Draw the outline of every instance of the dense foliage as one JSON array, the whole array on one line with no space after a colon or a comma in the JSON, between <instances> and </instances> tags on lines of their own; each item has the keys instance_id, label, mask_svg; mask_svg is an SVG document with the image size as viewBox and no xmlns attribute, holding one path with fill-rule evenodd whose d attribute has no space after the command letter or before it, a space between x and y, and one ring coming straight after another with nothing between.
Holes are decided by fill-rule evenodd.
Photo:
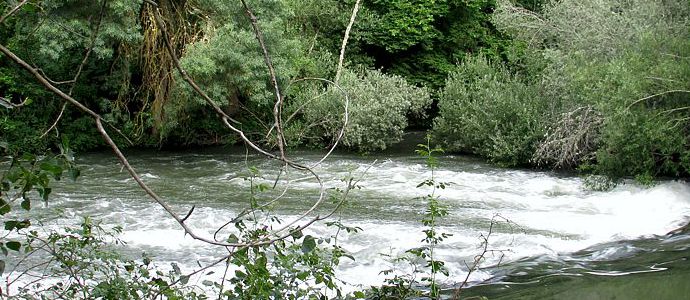
<instances>
[{"instance_id":1,"label":"dense foliage","mask_svg":"<svg viewBox=\"0 0 690 300\"><path fill-rule=\"evenodd\" d=\"M307 140L311 143L317 144L334 140L338 137L345 122L345 109L347 106L348 116L342 141L342 145L364 151L383 150L402 139L403 133L408 124L407 116L414 115L421 117L425 114L425 110L431 103L429 93L424 89L409 85L403 78L393 75L387 75L375 70L368 70L356 72L345 70L340 79L338 85L332 85L324 91L320 89L312 89L310 97L305 97L307 102L300 104L302 116L302 122L294 124L289 129L296 138Z\"/></svg>"},{"instance_id":2,"label":"dense foliage","mask_svg":"<svg viewBox=\"0 0 690 300\"><path fill-rule=\"evenodd\" d=\"M544 126L543 112L547 110L548 104L539 97L538 91L511 74L507 69L499 64L492 64L483 56L470 57L451 74L441 94L439 103L440 115L435 121L434 131L439 141L446 145L448 150L480 154L498 163L509 166L517 166L529 161L539 139L543 136Z\"/></svg>"},{"instance_id":3,"label":"dense foliage","mask_svg":"<svg viewBox=\"0 0 690 300\"><path fill-rule=\"evenodd\" d=\"M365 0L353 28L341 77L334 79L341 40L355 1L280 0L250 2L274 68L284 104L278 114L284 123L286 146L326 147L339 140L340 145L359 152L383 150L400 141L405 128L438 112L431 133L449 151L477 154L503 166L528 166L575 168L613 177L634 176L643 181L658 176L686 176L690 174L690 105L690 3L686 0L654 1L628 0L541 1ZM44 0L26 1L6 0L1 3L0 44L26 60L52 83L99 114L113 128L121 130L118 142L133 140L133 146L162 146L228 144L238 140L175 69L174 58L224 112L237 120L237 126L263 146L276 147L279 141L273 113L276 98L262 49L241 1L158 0L167 34L155 21L153 7L142 0ZM70 148L82 151L103 146L92 120L44 89L27 72L3 55L0 64L0 161L0 209L6 234L0 241L3 256L43 254L47 260L41 286L26 286L22 298L71 298L138 299L162 295L170 299L202 299L209 289L228 299L281 298L289 299L343 297L334 269L348 255L333 239L293 233L288 239L237 249L223 262L237 270L228 280L202 282L206 290L185 286L189 279L176 265L163 272L144 257L141 261L119 256L110 246L119 242L115 236L87 218L80 226L39 232L25 214L38 200L49 201L52 180L79 176ZM433 179L434 157L440 150L428 144L419 152L426 158L433 177L419 184L435 189L425 200L423 246L409 250L407 259L424 261L416 273L388 278L387 285L351 295L379 299L424 295L439 298L438 277L448 272L435 255L433 249L449 235L437 231L438 219L448 214L435 192L445 185ZM261 239L273 223L263 224L247 216L234 220L235 232L227 241L252 243ZM604 176L594 176L590 184L603 189L612 183ZM255 194L264 187L252 185L252 211L257 211ZM359 230L332 222L342 232ZM50 283L57 278L68 279L66 284ZM0 260L0 273L5 271L5 259Z\"/></svg>"},{"instance_id":4,"label":"dense foliage","mask_svg":"<svg viewBox=\"0 0 690 300\"><path fill-rule=\"evenodd\" d=\"M102 115L136 145L147 146L224 144L238 140L213 115L212 111L175 72L171 58L164 50L163 36L153 20L151 8L136 0L100 1L58 0L29 1L3 22L0 42L41 69L45 75L89 107ZM383 72L400 76L393 80L377 80L381 88L393 91L409 84L430 87L429 93L442 85L447 73L470 52L486 53L489 57L500 58L509 42L489 21L495 5L493 1L406 1L363 1L347 47L346 64L351 70L368 69L357 73L371 73L371 67L383 68ZM270 108L274 102L268 73L250 23L240 2L167 0L159 3L181 64L219 106L242 124L241 128L255 139L274 145L274 138L261 134L271 127L272 117ZM293 129L314 122L314 113L324 116L325 112L295 112L314 95L300 91L306 84L292 84L303 78L333 78L340 45L354 2L281 0L250 2L266 41L286 103L285 119L292 115ZM31 78L7 59L0 62L0 95L16 104L28 98L33 104L12 111L1 109L2 140L8 141L14 149L41 150L59 143L58 133L70 139L73 148L79 151L102 146L92 122L68 106L63 111L60 101L37 85ZM419 111L420 105L392 104L395 100L425 102L429 97L419 90L406 97L392 96L381 108L391 107L395 113L380 114L384 128L386 139L374 124L357 125L359 103L353 101L352 124L347 130L345 146L364 151L385 148L399 139L399 132L407 126L410 117L416 126L430 126L419 122L426 114ZM330 131L336 125L332 122L322 130L293 135L292 145L308 143L326 146L332 141ZM345 84L362 86L351 90L353 100L372 75L358 75L358 79L347 79ZM9 11L21 2L8 0L2 3L3 11ZM313 89L334 89L323 81ZM320 102L334 102L334 94ZM401 94L409 93L409 88L402 88ZM315 138L322 133L327 133L325 138Z\"/></svg>"},{"instance_id":5,"label":"dense foliage","mask_svg":"<svg viewBox=\"0 0 690 300\"><path fill-rule=\"evenodd\" d=\"M688 117L687 101L690 96L690 82L687 75L690 70L690 36L688 30L690 13L687 1L652 2L639 1L591 0L587 1L554 1L543 7L541 13L533 12L504 1L494 15L494 21L499 28L517 39L509 63L510 71L499 62L488 62L482 57L465 60L449 78L440 100L441 115L436 122L435 132L438 138L453 149L474 152L506 165L550 165L558 167L579 167L615 177L633 175L643 178L666 175L687 175L689 170Z\"/></svg>"}]
</instances>

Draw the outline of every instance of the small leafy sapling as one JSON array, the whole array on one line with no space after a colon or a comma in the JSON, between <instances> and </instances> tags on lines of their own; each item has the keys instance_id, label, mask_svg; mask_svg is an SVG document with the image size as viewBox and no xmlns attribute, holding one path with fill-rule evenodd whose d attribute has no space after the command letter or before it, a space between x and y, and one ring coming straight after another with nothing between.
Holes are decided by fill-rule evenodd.
<instances>
[{"instance_id":1,"label":"small leafy sapling","mask_svg":"<svg viewBox=\"0 0 690 300\"><path fill-rule=\"evenodd\" d=\"M422 241L424 246L406 251L419 258L423 259L426 263L424 267L428 269L428 274L421 278L422 282L426 283L429 289L429 297L437 300L440 296L440 287L437 280L438 273L448 276L449 274L444 261L438 260L435 254L435 250L439 244L452 235L448 233L438 231L438 224L440 219L448 215L448 210L446 206L438 201L437 189L445 189L447 183L436 181L435 172L438 166L438 160L435 155L444 153L442 148L431 148L429 137L426 144L419 144L416 153L425 159L427 166L431 172L431 177L417 185L418 188L425 186L432 186L432 191L423 198L426 203L426 207L422 223L425 227L422 231L425 235Z\"/></svg>"}]
</instances>

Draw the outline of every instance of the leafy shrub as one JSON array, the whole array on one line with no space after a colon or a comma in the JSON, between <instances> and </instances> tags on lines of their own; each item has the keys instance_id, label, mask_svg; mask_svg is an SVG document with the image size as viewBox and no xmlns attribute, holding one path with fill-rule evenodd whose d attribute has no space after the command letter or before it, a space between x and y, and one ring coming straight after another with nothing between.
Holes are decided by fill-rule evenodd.
<instances>
[{"instance_id":1,"label":"leafy shrub","mask_svg":"<svg viewBox=\"0 0 690 300\"><path fill-rule=\"evenodd\" d=\"M543 134L545 104L535 88L522 82L509 73L503 66L491 63L481 55L467 58L449 77L439 99L439 117L435 120L433 132L434 138L441 142L447 150L480 154L501 165L510 166L524 165L529 163L536 144Z\"/></svg>"},{"instance_id":2,"label":"leafy shrub","mask_svg":"<svg viewBox=\"0 0 690 300\"><path fill-rule=\"evenodd\" d=\"M690 70L690 34L687 30L690 20L690 8L685 1L668 1L664 2L601 0L576 1L569 0L548 2L539 14L515 6L507 1L501 1L493 20L500 29L514 36L528 47L520 58L525 66L517 66L531 74L529 81L550 104L546 107L537 103L537 107L546 108L545 123L549 135L539 145L540 152L534 157L540 162L571 166L581 163L592 164L587 168L597 173L616 177L637 175L641 178L664 175L676 176L688 173L686 157L690 157L690 145L686 139L688 128L687 121L690 117L687 102L690 96L690 82L687 75ZM598 117L589 119L573 114L584 108ZM570 120L562 118L570 114Z\"/></svg>"},{"instance_id":3,"label":"leafy shrub","mask_svg":"<svg viewBox=\"0 0 690 300\"><path fill-rule=\"evenodd\" d=\"M100 223L85 217L79 226L66 227L59 230L48 229L44 227L30 231L18 230L18 234L25 237L27 241L22 249L20 265L28 270L10 270L10 274L23 281L12 281L19 293L11 298L26 299L150 299L161 297L167 299L207 299L196 287L176 282L183 281L180 268L173 262L171 271L163 271L145 255L139 260L126 259L111 247L122 243L117 237L122 228L105 229ZM32 255L33 260L25 260Z\"/></svg>"},{"instance_id":4,"label":"leafy shrub","mask_svg":"<svg viewBox=\"0 0 690 300\"><path fill-rule=\"evenodd\" d=\"M222 2L202 3L202 8L213 13L214 18L206 20L205 29L202 36L196 41L186 46L185 52L180 61L182 66L219 107L231 116L241 121L243 130L253 139L265 142L266 134L273 121L273 105L276 101L274 90L262 52L254 33L246 20L245 12L241 5L229 5ZM259 4L252 8L259 17L259 24L276 73L278 83L282 93L291 80L302 77L327 77L335 64L329 54L319 50L312 49L311 40L302 39L285 24L291 15L290 10L286 3L273 1ZM207 105L183 79L177 76L171 99L165 103L162 128L162 136L171 140L179 140L183 142L204 144L213 143L215 136L227 136L229 132ZM283 99L289 99L290 95L283 94Z\"/></svg>"},{"instance_id":5,"label":"leafy shrub","mask_svg":"<svg viewBox=\"0 0 690 300\"><path fill-rule=\"evenodd\" d=\"M677 176L688 172L690 153L687 148L687 136L684 128L669 126L674 121L648 113L627 113L611 117L603 129L603 139L604 143L597 153L597 165L596 170L601 173L617 177L633 175L657 176L662 175L673 175Z\"/></svg>"},{"instance_id":6,"label":"leafy shrub","mask_svg":"<svg viewBox=\"0 0 690 300\"><path fill-rule=\"evenodd\" d=\"M589 175L583 178L583 189L591 191L609 191L616 187L617 182L613 181L610 177L602 175Z\"/></svg>"},{"instance_id":7,"label":"leafy shrub","mask_svg":"<svg viewBox=\"0 0 690 300\"><path fill-rule=\"evenodd\" d=\"M321 144L324 136L331 140L338 136L342 127L345 108L345 97L343 92L349 96L348 114L349 118L341 145L361 151L383 150L402 139L403 130L408 126L407 115L423 116L427 107L432 102L426 89L415 87L409 84L401 77L393 75L386 75L376 70L369 70L356 72L349 70L344 70L339 83L340 89L331 85L324 91L317 88L311 89L310 93L304 93L294 106L303 106L301 122L293 125L287 130L293 132L291 139L314 144Z\"/></svg>"}]
</instances>

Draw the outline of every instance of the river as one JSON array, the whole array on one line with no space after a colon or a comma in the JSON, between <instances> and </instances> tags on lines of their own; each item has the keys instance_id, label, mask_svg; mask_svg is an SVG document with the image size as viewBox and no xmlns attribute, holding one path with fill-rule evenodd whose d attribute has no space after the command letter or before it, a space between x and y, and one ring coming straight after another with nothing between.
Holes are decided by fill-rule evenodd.
<instances>
[{"instance_id":1,"label":"river","mask_svg":"<svg viewBox=\"0 0 690 300\"><path fill-rule=\"evenodd\" d=\"M446 188L437 192L450 214L441 220L439 231L453 234L438 247L437 254L450 270L450 277L439 277L447 286L462 281L467 273L466 265L480 252L480 235L487 235L492 219L497 221L489 238L489 248L494 250L470 277L472 287L463 292L464 296L486 295L491 299L649 299L678 299L690 297L689 235L668 236L664 234L688 222L690 214L690 185L684 182L664 181L651 188L644 188L629 182L607 192L586 191L581 178L557 173L496 168L474 158L447 155L440 158L435 180L449 183ZM423 227L420 222L426 205L419 199L430 191L415 186L432 175L422 160L409 149L365 156L337 152L316 169L327 187L343 187L342 178L364 175L359 183L361 188L353 191L346 206L334 216L347 225L360 227L362 231L355 234L340 233L339 243L354 256L355 262L345 259L338 270L339 277L352 289L381 284L384 277L378 272L395 266L382 254L399 255L408 249L421 245ZM177 261L187 271L224 254L224 250L211 247L188 237L171 218L142 192L110 153L79 154L78 162L82 167L82 176L75 182L58 182L48 207L38 208L36 213L50 215L59 209L64 215L56 223L70 223L85 215L123 227L122 240L128 242L125 251L135 255L145 251L162 266ZM210 238L216 228L248 206L249 181L243 179L250 166L261 170L264 182L272 186L280 166L252 153L247 156L243 147L189 151L129 151L127 155L144 180L183 216L193 205L197 207L186 223ZM292 172L281 176L281 180L292 180L285 196L272 210L283 219L292 219L311 205L318 191L318 185L305 174ZM312 164L320 158L321 152L291 151L290 158ZM332 235L333 229L317 223L306 231L320 235ZM270 191L262 197L269 199L280 191ZM320 214L333 205L327 204Z\"/></svg>"}]
</instances>

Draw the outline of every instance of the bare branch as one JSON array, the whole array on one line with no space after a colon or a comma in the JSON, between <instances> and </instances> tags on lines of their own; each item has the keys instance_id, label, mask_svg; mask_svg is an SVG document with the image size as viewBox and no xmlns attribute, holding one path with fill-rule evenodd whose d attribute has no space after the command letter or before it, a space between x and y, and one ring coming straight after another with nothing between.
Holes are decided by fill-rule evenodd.
<instances>
[{"instance_id":1,"label":"bare branch","mask_svg":"<svg viewBox=\"0 0 690 300\"><path fill-rule=\"evenodd\" d=\"M600 113L591 106L582 106L571 111L561 114L560 119L552 125L551 125L544 138L537 147L532 159L535 164L552 164L554 168L571 168L583 162L594 158L598 143L600 130L604 123L604 120Z\"/></svg>"},{"instance_id":2,"label":"bare branch","mask_svg":"<svg viewBox=\"0 0 690 300\"><path fill-rule=\"evenodd\" d=\"M50 127L46 130L45 131L40 137L41 138L45 137L48 133L54 129L56 129L56 127L61 119L63 115L67 105L67 102L63 102L63 104L57 117Z\"/></svg>"},{"instance_id":3,"label":"bare branch","mask_svg":"<svg viewBox=\"0 0 690 300\"><path fill-rule=\"evenodd\" d=\"M24 5L28 2L28 0L24 0L21 2L16 6L1 17L0 18L0 23L4 23L7 17L11 16L13 14L17 11Z\"/></svg>"},{"instance_id":4,"label":"bare branch","mask_svg":"<svg viewBox=\"0 0 690 300\"><path fill-rule=\"evenodd\" d=\"M651 95L638 99L632 102L626 109L630 109L633 106L641 102L660 96L672 93L690 93L690 90L669 90L667 91L666 91Z\"/></svg>"},{"instance_id":5,"label":"bare branch","mask_svg":"<svg viewBox=\"0 0 690 300\"><path fill-rule=\"evenodd\" d=\"M195 208L195 205L193 205L186 215L183 217L181 221L183 222L187 220L191 215L193 212Z\"/></svg>"},{"instance_id":6,"label":"bare branch","mask_svg":"<svg viewBox=\"0 0 690 300\"><path fill-rule=\"evenodd\" d=\"M480 243L481 251L478 255L473 258L473 262L471 266L465 262L466 267L468 268L468 272L465 278L458 287L454 289L452 299L456 300L459 299L463 288L468 284L470 275L476 270L478 270L480 264L485 258L488 253L492 253L498 252L502 254L498 263L500 264L504 256L504 252L509 250L501 250L489 249L489 240L494 231L494 227L497 223L497 219L500 219L506 222L509 226L514 224L514 223L498 214L495 214L492 218L490 224L489 229L486 235L480 233Z\"/></svg>"},{"instance_id":7,"label":"bare branch","mask_svg":"<svg viewBox=\"0 0 690 300\"><path fill-rule=\"evenodd\" d=\"M35 78L49 90L68 102L75 106L87 114L96 119L100 119L99 115L81 103L54 86L40 73L39 73L38 69L31 66L27 63L18 57L12 52L3 45L0 44L0 51L18 64L26 70L30 72Z\"/></svg>"},{"instance_id":8,"label":"bare branch","mask_svg":"<svg viewBox=\"0 0 690 300\"><path fill-rule=\"evenodd\" d=\"M355 21L359 8L360 0L356 0L351 16L350 20L343 37L340 53L339 60L334 81L337 83L339 81L342 69L345 53L346 46L349 38L350 31Z\"/></svg>"},{"instance_id":9,"label":"bare branch","mask_svg":"<svg viewBox=\"0 0 690 300\"><path fill-rule=\"evenodd\" d=\"M250 19L253 30L262 50L265 62L268 68L276 99L273 111L277 134L277 142L280 152L281 159L285 159L285 151L284 153L285 140L282 128L282 111L283 101L273 65L271 59L264 41L263 35L260 30L257 19L248 6L245 0L241 0L247 14Z\"/></svg>"},{"instance_id":10,"label":"bare branch","mask_svg":"<svg viewBox=\"0 0 690 300\"><path fill-rule=\"evenodd\" d=\"M29 98L26 98L22 103L16 104L12 103L12 101L3 97L0 97L0 106L2 106L9 109L18 108L19 108L26 105L29 101Z\"/></svg>"},{"instance_id":11,"label":"bare branch","mask_svg":"<svg viewBox=\"0 0 690 300\"><path fill-rule=\"evenodd\" d=\"M76 72L72 80L70 80L71 86L68 92L68 95L72 95L75 87L85 65L86 65L95 45L95 42L101 27L103 15L104 15L107 1L103 1L101 7L96 23L96 27L92 33L90 44L87 51L78 67ZM66 101L62 106L58 116L53 123L40 137L40 139L44 137L57 126L63 115L66 107Z\"/></svg>"}]
</instances>

